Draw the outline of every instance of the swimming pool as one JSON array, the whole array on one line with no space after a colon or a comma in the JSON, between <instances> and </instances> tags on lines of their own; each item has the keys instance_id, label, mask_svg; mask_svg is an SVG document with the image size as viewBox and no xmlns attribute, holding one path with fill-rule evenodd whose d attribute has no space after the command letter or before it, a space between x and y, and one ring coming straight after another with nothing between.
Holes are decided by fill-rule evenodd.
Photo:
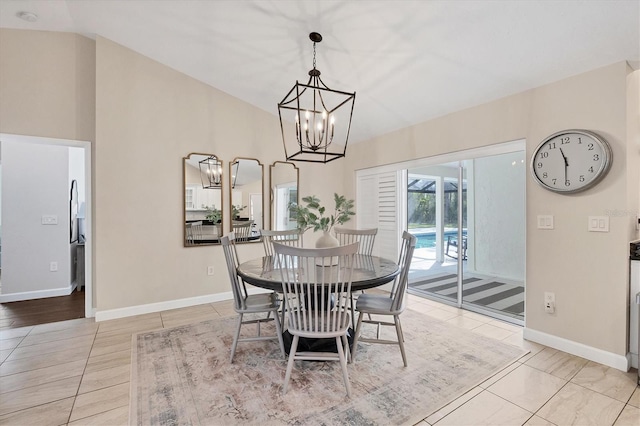
<instances>
[{"instance_id":1,"label":"swimming pool","mask_svg":"<svg viewBox=\"0 0 640 426\"><path fill-rule=\"evenodd\" d=\"M435 248L435 242L436 236L435 232L429 232L431 233L413 234L417 239L416 248ZM444 241L446 242L448 236L457 237L457 231L456 230L452 231L448 231L444 232ZM463 235L466 236L466 231L463 231Z\"/></svg>"}]
</instances>

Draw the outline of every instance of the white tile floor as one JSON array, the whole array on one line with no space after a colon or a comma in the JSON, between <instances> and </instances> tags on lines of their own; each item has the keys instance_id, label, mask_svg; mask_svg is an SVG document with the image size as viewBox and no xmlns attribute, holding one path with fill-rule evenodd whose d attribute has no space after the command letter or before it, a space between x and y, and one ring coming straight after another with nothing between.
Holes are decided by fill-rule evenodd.
<instances>
[{"instance_id":1,"label":"white tile floor","mask_svg":"<svg viewBox=\"0 0 640 426\"><path fill-rule=\"evenodd\" d=\"M0 425L123 425L128 423L131 338L133 333L205 320L235 314L229 301L97 323L87 319L76 320L25 328L0 330ZM409 307L442 321L531 350L526 356L422 421L420 426L433 425L635 425L640 424L640 389L636 384L636 371L626 373L524 340L521 328L470 312L409 295Z\"/></svg>"}]
</instances>

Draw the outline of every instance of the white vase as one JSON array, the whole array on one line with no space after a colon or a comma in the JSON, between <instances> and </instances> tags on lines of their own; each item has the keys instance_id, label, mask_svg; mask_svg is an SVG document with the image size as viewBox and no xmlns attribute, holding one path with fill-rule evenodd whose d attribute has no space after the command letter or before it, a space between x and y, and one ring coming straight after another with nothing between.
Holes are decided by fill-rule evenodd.
<instances>
[{"instance_id":1,"label":"white vase","mask_svg":"<svg viewBox=\"0 0 640 426\"><path fill-rule=\"evenodd\" d=\"M315 246L317 248L326 248L335 247L339 246L339 242L337 238L332 235L329 231L325 231L321 237L316 241Z\"/></svg>"}]
</instances>

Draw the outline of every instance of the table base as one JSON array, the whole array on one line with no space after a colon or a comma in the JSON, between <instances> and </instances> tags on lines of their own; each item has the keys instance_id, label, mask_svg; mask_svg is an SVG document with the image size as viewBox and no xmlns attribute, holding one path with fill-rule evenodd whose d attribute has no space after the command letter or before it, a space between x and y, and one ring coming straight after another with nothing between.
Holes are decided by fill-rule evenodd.
<instances>
[{"instance_id":1,"label":"table base","mask_svg":"<svg viewBox=\"0 0 640 426\"><path fill-rule=\"evenodd\" d=\"M298 343L297 352L332 352L337 353L336 341L335 338L317 339L300 337ZM289 355L291 345L294 337L287 330L283 332L283 340L286 354ZM350 350L352 349L355 331L350 327L347 334L347 338Z\"/></svg>"}]
</instances>

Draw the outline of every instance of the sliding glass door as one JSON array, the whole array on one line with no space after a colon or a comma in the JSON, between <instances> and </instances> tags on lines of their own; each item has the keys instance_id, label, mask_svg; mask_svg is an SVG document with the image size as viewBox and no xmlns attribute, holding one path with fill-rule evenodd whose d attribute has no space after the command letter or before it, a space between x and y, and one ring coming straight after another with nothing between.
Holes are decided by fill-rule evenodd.
<instances>
[{"instance_id":1,"label":"sliding glass door","mask_svg":"<svg viewBox=\"0 0 640 426\"><path fill-rule=\"evenodd\" d=\"M409 292L517 323L522 323L524 319L525 187L526 168L524 151L518 151L422 167L413 167L407 170L407 222L409 230L418 240L411 268Z\"/></svg>"},{"instance_id":2,"label":"sliding glass door","mask_svg":"<svg viewBox=\"0 0 640 426\"><path fill-rule=\"evenodd\" d=\"M525 231L525 188L526 168L524 151L514 152L471 159L463 162L469 187L468 200L469 224L465 241L467 249L467 259L462 284L462 306L475 311L483 312L508 321L519 323L524 320Z\"/></svg>"},{"instance_id":3,"label":"sliding glass door","mask_svg":"<svg viewBox=\"0 0 640 426\"><path fill-rule=\"evenodd\" d=\"M466 187L465 180L459 177L461 166L458 162L408 169L407 192L408 231L417 237L417 243L412 263L410 288L411 292L445 300L454 303L458 303L459 288L458 281L460 264L464 268L465 254L464 239L462 247L458 243L460 230L465 237L466 232L463 214L462 227L459 218L459 208L465 211ZM461 264L458 263L459 250L462 254Z\"/></svg>"}]
</instances>

